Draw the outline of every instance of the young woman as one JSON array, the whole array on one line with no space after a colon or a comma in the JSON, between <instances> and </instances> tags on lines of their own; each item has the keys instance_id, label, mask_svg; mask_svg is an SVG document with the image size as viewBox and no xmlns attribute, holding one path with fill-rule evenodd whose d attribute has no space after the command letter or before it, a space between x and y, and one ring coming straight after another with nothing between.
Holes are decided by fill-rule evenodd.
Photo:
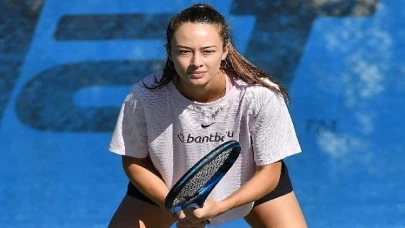
<instances>
[{"instance_id":1,"label":"young woman","mask_svg":"<svg viewBox=\"0 0 405 228\"><path fill-rule=\"evenodd\" d=\"M249 62L235 50L231 42L229 28L223 16L211 6L204 4L196 4L175 15L168 24L166 49L168 57L163 71L153 73L135 85L123 103L109 148L112 152L122 155L122 164L129 181L127 193L111 220L109 227L169 227L175 223L179 227L204 227L209 218L212 225L218 225L231 220L242 218L252 227L290 227L297 228L306 227L306 223L292 188L287 168L282 159L301 151L285 100L289 100L286 90L267 74ZM241 143L242 151L236 163L211 193L203 208L185 210L173 215L164 208L164 200L169 190L182 175L203 156L223 142L234 139Z\"/></svg>"}]
</instances>

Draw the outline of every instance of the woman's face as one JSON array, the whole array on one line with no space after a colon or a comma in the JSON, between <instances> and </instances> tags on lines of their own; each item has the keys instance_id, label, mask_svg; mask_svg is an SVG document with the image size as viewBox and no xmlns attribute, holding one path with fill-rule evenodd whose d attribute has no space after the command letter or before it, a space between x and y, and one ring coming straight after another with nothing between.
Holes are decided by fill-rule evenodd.
<instances>
[{"instance_id":1,"label":"woman's face","mask_svg":"<svg viewBox=\"0 0 405 228\"><path fill-rule=\"evenodd\" d=\"M169 53L169 58L173 61L175 69L179 76L183 88L209 88L214 88L216 83L224 78L216 77L219 73L220 69L221 60L225 59L228 53L227 48L224 49L222 39L219 34L218 27L212 24L198 23L183 23L176 31L171 42L171 49Z\"/></svg>"}]
</instances>

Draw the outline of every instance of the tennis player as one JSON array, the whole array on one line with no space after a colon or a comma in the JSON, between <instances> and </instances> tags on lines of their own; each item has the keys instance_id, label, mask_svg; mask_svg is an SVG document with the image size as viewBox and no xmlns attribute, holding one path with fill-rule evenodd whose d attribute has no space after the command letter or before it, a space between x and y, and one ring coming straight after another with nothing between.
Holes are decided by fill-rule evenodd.
<instances>
[{"instance_id":1,"label":"tennis player","mask_svg":"<svg viewBox=\"0 0 405 228\"><path fill-rule=\"evenodd\" d=\"M243 218L252 227L302 228L307 226L292 186L284 158L301 152L301 150L287 106L289 98L285 89L270 76L245 59L233 46L228 25L223 16L209 4L195 4L173 16L167 27L167 59L164 67L161 71L152 73L141 81L135 84L123 103L109 148L109 150L122 156L122 166L129 179L127 192L110 221L109 227L169 227L176 223L177 227L204 227L208 218L211 225L219 225L232 220ZM172 215L164 206L164 201L169 190L184 173L206 154L219 145L228 140L238 140L242 146L241 155L230 170L212 192L201 209L186 209Z\"/></svg>"}]
</instances>

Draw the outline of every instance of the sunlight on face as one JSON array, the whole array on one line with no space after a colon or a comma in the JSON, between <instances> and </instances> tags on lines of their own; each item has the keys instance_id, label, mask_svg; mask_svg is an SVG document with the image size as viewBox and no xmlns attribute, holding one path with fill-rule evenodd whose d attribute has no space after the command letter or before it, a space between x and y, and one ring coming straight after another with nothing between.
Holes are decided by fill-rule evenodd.
<instances>
[{"instance_id":1,"label":"sunlight on face","mask_svg":"<svg viewBox=\"0 0 405 228\"><path fill-rule=\"evenodd\" d=\"M193 87L198 86L210 86L211 84L215 84L220 67L221 60L225 59L227 52L227 48L224 51L222 39L219 33L217 26L209 24L199 23L183 23L174 34L171 44L171 49L169 55L174 64L176 71L180 77L180 83Z\"/></svg>"}]
</instances>

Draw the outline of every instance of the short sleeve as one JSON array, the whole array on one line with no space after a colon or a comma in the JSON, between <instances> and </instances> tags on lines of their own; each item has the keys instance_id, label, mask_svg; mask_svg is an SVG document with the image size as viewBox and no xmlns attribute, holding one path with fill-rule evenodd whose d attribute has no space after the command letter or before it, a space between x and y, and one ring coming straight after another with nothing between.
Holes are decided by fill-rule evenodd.
<instances>
[{"instance_id":1,"label":"short sleeve","mask_svg":"<svg viewBox=\"0 0 405 228\"><path fill-rule=\"evenodd\" d=\"M117 122L113 133L109 147L110 151L120 155L125 155L134 157L139 158L144 158L148 156L148 148L147 129L145 116L143 108L140 101L136 97L135 91L127 96L124 102L121 107Z\"/></svg>"},{"instance_id":2,"label":"short sleeve","mask_svg":"<svg viewBox=\"0 0 405 228\"><path fill-rule=\"evenodd\" d=\"M256 109L255 113L253 126L251 131L255 162L259 166L270 164L285 158L286 157L301 152L300 146L289 111L283 98L278 96L268 89L264 88L260 88L258 93L256 94L255 105Z\"/></svg>"}]
</instances>

